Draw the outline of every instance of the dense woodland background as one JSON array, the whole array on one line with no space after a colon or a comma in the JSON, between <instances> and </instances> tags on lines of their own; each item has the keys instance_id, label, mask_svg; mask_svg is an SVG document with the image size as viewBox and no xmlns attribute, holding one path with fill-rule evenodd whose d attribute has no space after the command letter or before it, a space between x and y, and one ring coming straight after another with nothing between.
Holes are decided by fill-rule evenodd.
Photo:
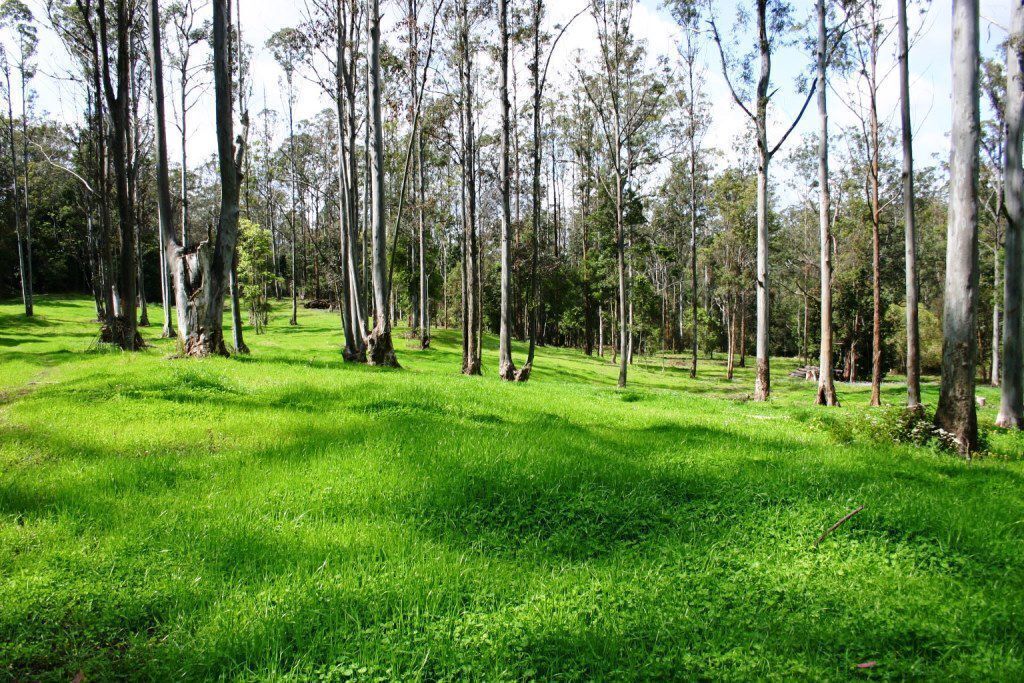
<instances>
[{"instance_id":1,"label":"dense woodland background","mask_svg":"<svg viewBox=\"0 0 1024 683\"><path fill-rule=\"evenodd\" d=\"M159 225L157 131L153 93L153 45L163 59L169 146L187 150L190 112L214 91L217 7L226 15L221 43L241 160L235 327L262 333L269 299L342 310L350 356L356 357L381 296L390 318L429 345L429 326L467 328L466 345L483 331L500 333L503 290L507 292L509 334L541 345L572 346L615 358L695 349L706 358L725 353L739 367L752 362L756 338L759 135L760 104L769 112L772 176L767 172L767 259L771 271L767 355L797 357L815 374L821 339L820 181L821 133L792 137L770 112L779 87L764 67L766 54L798 47L807 60L797 87L803 117L815 117L814 86L825 83L830 105L853 112L855 125L826 127L830 156L828 178L834 369L839 380L873 380L907 370L905 229L907 212L899 116L879 110L879 91L897 86L897 70L878 66L898 51L897 17L878 0L800 6L769 0L725 18L714 4L667 2L678 23L678 57L653 59L632 32L633 0L595 0L567 25L550 25L543 1L407 0L384 7L398 18L378 43L372 39L377 2L310 0L296 8L296 23L260 46L246 43L244 3L47 0L43 5L3 2L5 130L0 199L6 228L0 235L0 297L20 292L19 251L30 248L31 288L40 293L92 291L102 319L106 290L115 309L133 281L141 326L153 324L146 307L172 292ZM978 380L1000 384L1005 254L1006 47L979 62L977 105L981 108L976 227L980 251L975 325ZM949 167L926 158L912 172L918 262L921 371L941 371ZM170 167L169 228L180 247L215 242L223 211L223 151ZM48 58L35 50L39 30L56 31L79 70L63 76L82 92L81 123L64 125L33 107L33 89ZM552 47L583 22L595 22L602 61L576 59L570 78L546 84ZM759 113L728 144L706 137L715 109L729 105ZM295 120L299 79L320 85L326 107L313 118ZM711 72L725 74L736 102L710 102L706 83ZM253 100L253 81L278 83L286 107ZM252 54L270 51L280 73L250 73ZM508 223L508 288L502 286L502 235ZM388 277L379 292L373 266L378 245ZM503 83L509 98L508 128L499 113ZM374 83L379 83L380 128L372 115ZM761 26L766 40L742 42ZM380 169L382 212L375 208ZM385 230L375 244L377 214ZM150 30L157 16L163 36Z\"/></svg>"}]
</instances>

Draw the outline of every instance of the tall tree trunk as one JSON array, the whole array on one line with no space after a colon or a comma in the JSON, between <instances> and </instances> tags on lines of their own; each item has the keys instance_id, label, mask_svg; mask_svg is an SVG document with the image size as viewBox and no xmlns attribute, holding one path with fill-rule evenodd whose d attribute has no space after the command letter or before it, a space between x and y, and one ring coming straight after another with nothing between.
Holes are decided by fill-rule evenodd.
<instances>
[{"instance_id":1,"label":"tall tree trunk","mask_svg":"<svg viewBox=\"0 0 1024 683\"><path fill-rule=\"evenodd\" d=\"M754 401L767 401L771 397L769 332L770 320L768 271L768 252L769 246L768 223L768 178L771 152L768 146L767 125L767 114L771 67L771 50L767 29L767 0L757 0L757 15L759 34L760 76L757 84L755 124L759 157L757 180L757 227L756 290L757 319L756 328L756 374Z\"/></svg>"},{"instance_id":2,"label":"tall tree trunk","mask_svg":"<svg viewBox=\"0 0 1024 683\"><path fill-rule=\"evenodd\" d=\"M501 147L500 170L501 212L501 268L499 366L499 374L502 379L509 381L516 380L516 369L512 357L511 341L512 311L511 272L512 265L511 250L512 232L510 192L510 152L509 148L510 128L510 108L508 84L508 69L509 61L507 8L508 0L498 0L499 26L501 124Z\"/></svg>"},{"instance_id":3,"label":"tall tree trunk","mask_svg":"<svg viewBox=\"0 0 1024 683\"><path fill-rule=\"evenodd\" d=\"M110 34L106 10L107 0L101 0L98 6L102 63L103 85L111 120L110 142L111 160L114 170L121 242L118 266L118 291L120 306L117 316L104 327L100 338L105 342L115 344L125 350L134 351L144 347L144 343L138 332L137 309L135 220L129 176L130 103L129 76L131 55L130 36L130 13L127 0L117 0L116 51L116 63L117 83L115 87L111 77L107 41Z\"/></svg>"},{"instance_id":4,"label":"tall tree trunk","mask_svg":"<svg viewBox=\"0 0 1024 683\"><path fill-rule=\"evenodd\" d=\"M816 405L838 406L839 402L836 393L833 376L833 331L831 235L831 200L829 178L829 123L827 105L827 37L825 0L817 0L818 28L817 59L817 101L819 113L819 189L820 193L819 208L820 288L821 309L820 322L819 378Z\"/></svg>"},{"instance_id":5,"label":"tall tree trunk","mask_svg":"<svg viewBox=\"0 0 1024 683\"><path fill-rule=\"evenodd\" d=\"M978 352L976 331L978 296L978 209L977 200L980 126L979 119L979 11L977 0L953 0L952 130L951 136L949 223L948 227L943 327L944 332L941 394L935 418L936 425L954 437L962 454L966 456L978 448L978 436L975 397L975 374Z\"/></svg>"},{"instance_id":6,"label":"tall tree trunk","mask_svg":"<svg viewBox=\"0 0 1024 683\"><path fill-rule=\"evenodd\" d=\"M22 212L24 205L21 201L20 175L18 171L17 156L17 148L15 134L15 121L13 111L13 98L10 74L10 68L5 62L3 65L6 82L6 91L8 107L8 138L11 168L11 174L14 200L12 213L15 224L16 241L18 254L19 278L25 315L31 317L33 313L33 303L31 279L28 266L26 262L25 241L22 229Z\"/></svg>"},{"instance_id":7,"label":"tall tree trunk","mask_svg":"<svg viewBox=\"0 0 1024 683\"><path fill-rule=\"evenodd\" d=\"M1001 285L1001 264L999 256L998 241L998 236L993 251L993 275L994 279L992 309L992 340L991 347L992 359L990 371L990 386L995 387L1000 387L1001 371L1000 355L1001 345L1001 310L999 302L999 292ZM998 233L998 219L997 221L997 235Z\"/></svg>"},{"instance_id":8,"label":"tall tree trunk","mask_svg":"<svg viewBox=\"0 0 1024 683\"><path fill-rule=\"evenodd\" d=\"M688 103L689 125L688 129L689 161L690 264L691 294L691 325L692 329L690 378L696 378L698 369L698 284L697 261L697 192L696 123L694 73L694 55L690 54L687 59L689 94Z\"/></svg>"},{"instance_id":9,"label":"tall tree trunk","mask_svg":"<svg viewBox=\"0 0 1024 683\"><path fill-rule=\"evenodd\" d=\"M476 188L476 163L471 51L469 31L469 19L468 0L461 0L459 7L459 25L458 48L460 52L460 71L463 138L462 164L465 198L464 225L465 231L464 250L465 274L464 297L464 343L462 372L467 375L481 375L479 344L478 262Z\"/></svg>"},{"instance_id":10,"label":"tall tree trunk","mask_svg":"<svg viewBox=\"0 0 1024 683\"><path fill-rule=\"evenodd\" d=\"M339 135L338 158L339 232L339 277L340 283L339 304L345 341L342 358L350 362L365 362L362 331L357 328L352 310L354 304L352 292L353 272L351 265L353 242L353 232L350 227L356 220L357 209L352 203L348 149L354 138L350 135L346 101L347 55L348 46L347 31L349 18L343 0L336 0L335 10L336 50L336 83L335 102L337 113Z\"/></svg>"},{"instance_id":11,"label":"tall tree trunk","mask_svg":"<svg viewBox=\"0 0 1024 683\"><path fill-rule=\"evenodd\" d=\"M1024 305L1024 168L1022 164L1022 133L1024 129L1024 0L1012 0L1011 34L1007 49L1006 88L1006 121L1007 137L1004 158L1004 191L1007 222L1005 241L1003 350L1004 364L1000 409L996 424L1001 428L1024 429L1024 355L1022 309Z\"/></svg>"},{"instance_id":12,"label":"tall tree trunk","mask_svg":"<svg viewBox=\"0 0 1024 683\"><path fill-rule=\"evenodd\" d=\"M872 348L872 384L870 402L871 406L881 406L882 358L882 339L881 258L880 228L881 214L879 195L880 154L878 108L877 98L878 94L877 69L879 30L874 30L871 35L869 53L870 62L868 76L869 81L870 117L870 191L872 234L872 281L873 303ZM877 25L874 6L872 6L872 23Z\"/></svg>"},{"instance_id":13,"label":"tall tree trunk","mask_svg":"<svg viewBox=\"0 0 1024 683\"><path fill-rule=\"evenodd\" d=\"M171 296L169 277L170 266L166 256L173 251L174 230L173 225L173 210L171 204L168 159L163 71L163 63L161 31L163 25L160 17L159 0L150 0L150 52L151 84L154 99L156 144L157 203L161 261L161 292L163 308L163 338L170 338L174 336L174 331L170 316Z\"/></svg>"},{"instance_id":14,"label":"tall tree trunk","mask_svg":"<svg viewBox=\"0 0 1024 683\"><path fill-rule=\"evenodd\" d=\"M387 243L385 216L385 187L380 60L380 17L379 0L371 0L369 4L369 44L368 48L369 70L369 102L372 143L370 149L371 209L372 235L372 273L374 300L374 327L367 339L367 362L371 365L399 367L393 347L388 300Z\"/></svg>"},{"instance_id":15,"label":"tall tree trunk","mask_svg":"<svg viewBox=\"0 0 1024 683\"><path fill-rule=\"evenodd\" d=\"M291 235L290 256L290 276L291 316L288 323L293 326L298 325L297 315L298 307L297 303L298 295L297 272L297 208L298 204L297 193L298 174L295 150L294 117L294 101L293 88L290 74L288 80L289 155L289 161L291 173L290 183L291 203L289 214L289 219Z\"/></svg>"},{"instance_id":16,"label":"tall tree trunk","mask_svg":"<svg viewBox=\"0 0 1024 683\"><path fill-rule=\"evenodd\" d=\"M234 135L232 77L229 54L229 17L228 0L213 0L213 53L215 108L221 194L220 215L213 244L207 241L185 247L172 242L169 256L174 282L176 305L178 310L179 332L185 355L197 357L228 354L223 335L223 321L225 297L228 293L230 274L237 242L241 169L245 150L244 141L235 149ZM243 128L248 125L243 116Z\"/></svg>"},{"instance_id":17,"label":"tall tree trunk","mask_svg":"<svg viewBox=\"0 0 1024 683\"><path fill-rule=\"evenodd\" d=\"M921 407L920 380L920 352L918 312L919 290L917 260L914 177L912 127L910 112L909 73L909 45L907 19L907 0L897 0L899 75L901 122L901 136L903 156L902 180L905 227L905 268L907 363L907 406L915 411Z\"/></svg>"},{"instance_id":18,"label":"tall tree trunk","mask_svg":"<svg viewBox=\"0 0 1024 683\"><path fill-rule=\"evenodd\" d=\"M30 211L30 183L28 146L29 142L28 123L29 114L26 87L27 80L26 67L23 60L20 67L22 114L22 168L23 178L22 189L24 241L24 261L19 263L22 267L23 297L26 316L30 317L34 316L34 302L32 241L32 223Z\"/></svg>"}]
</instances>

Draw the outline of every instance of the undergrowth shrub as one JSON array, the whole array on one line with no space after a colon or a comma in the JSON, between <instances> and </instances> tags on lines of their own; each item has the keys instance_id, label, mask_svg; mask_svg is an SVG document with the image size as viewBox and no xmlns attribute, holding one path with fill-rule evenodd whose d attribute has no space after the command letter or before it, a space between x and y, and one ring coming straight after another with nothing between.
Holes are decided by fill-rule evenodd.
<instances>
[{"instance_id":1,"label":"undergrowth shrub","mask_svg":"<svg viewBox=\"0 0 1024 683\"><path fill-rule=\"evenodd\" d=\"M924 407L915 410L900 405L889 405L875 408L851 415L843 415L832 413L814 415L807 420L811 429L826 434L837 443L848 444L858 440L881 444L897 444L931 449L945 453L958 453L959 449L955 437L934 425L934 412ZM979 433L979 452L987 451L987 433L982 429Z\"/></svg>"}]
</instances>

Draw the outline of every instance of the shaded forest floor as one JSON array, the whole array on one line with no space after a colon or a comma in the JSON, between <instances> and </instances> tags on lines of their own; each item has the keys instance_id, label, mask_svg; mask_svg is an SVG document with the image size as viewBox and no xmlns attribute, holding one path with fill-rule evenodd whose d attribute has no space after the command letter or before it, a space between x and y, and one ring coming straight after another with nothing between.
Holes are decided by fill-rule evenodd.
<instances>
[{"instance_id":1,"label":"shaded forest floor","mask_svg":"<svg viewBox=\"0 0 1024 683\"><path fill-rule=\"evenodd\" d=\"M434 350L420 353L397 341L402 372L344 365L336 316L304 311L296 329L276 310L269 335L247 337L252 356L198 361L167 360L175 342L154 340L160 326L144 330L153 347L135 356L97 349L88 299L41 299L36 320L25 322L13 301L0 307L0 679L66 681L82 670L87 679L572 680L617 679L1024 679L1024 437L991 432L998 395L984 388L991 455L970 464L931 449L893 445L872 435L867 387L840 387L841 410L813 407L813 384L786 378L794 362L774 364L775 401L765 405L745 401L753 382L749 368L728 384L720 362L704 362L696 382L670 358L633 368L629 389L616 390L614 366L571 350L540 349L534 378L524 386L502 384L496 377L497 342L487 339L484 378L461 378L457 331L437 331ZM814 549L815 538L859 504L864 510ZM890 404L902 401L904 387L892 382L884 392Z\"/></svg>"}]
</instances>

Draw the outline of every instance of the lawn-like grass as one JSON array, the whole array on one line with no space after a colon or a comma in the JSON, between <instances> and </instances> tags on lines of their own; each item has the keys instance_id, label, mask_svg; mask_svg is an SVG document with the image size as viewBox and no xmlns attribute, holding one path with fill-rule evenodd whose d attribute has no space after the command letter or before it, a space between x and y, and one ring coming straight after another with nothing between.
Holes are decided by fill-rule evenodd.
<instances>
[{"instance_id":1,"label":"lawn-like grass","mask_svg":"<svg viewBox=\"0 0 1024 683\"><path fill-rule=\"evenodd\" d=\"M597 680L620 679L840 680L849 678L1024 680L1024 438L990 432L991 456L968 463L937 451L882 443L862 429L869 389L840 385L843 409L815 408L812 384L786 377L794 362L776 361L773 403L747 402L753 379L748 369L726 383L720 362L704 362L696 382L672 359L638 360L627 390L616 390L613 364L572 350L540 349L534 378L524 386L497 380L496 342L487 339L484 378L461 377L458 332L438 330L430 352L412 350L399 338L400 372L343 364L338 318L326 312L303 312L293 329L282 306L265 337L248 336L252 356L200 361L170 360L175 342L157 340L159 326L143 331L152 347L135 355L98 349L89 300L43 298L32 321L23 320L14 301L0 307L0 678L19 680L120 679ZM865 510L813 549L822 531L859 504ZM986 388L981 422L990 428L999 400ZM903 387L893 382L884 392L890 404L903 400Z\"/></svg>"}]
</instances>

